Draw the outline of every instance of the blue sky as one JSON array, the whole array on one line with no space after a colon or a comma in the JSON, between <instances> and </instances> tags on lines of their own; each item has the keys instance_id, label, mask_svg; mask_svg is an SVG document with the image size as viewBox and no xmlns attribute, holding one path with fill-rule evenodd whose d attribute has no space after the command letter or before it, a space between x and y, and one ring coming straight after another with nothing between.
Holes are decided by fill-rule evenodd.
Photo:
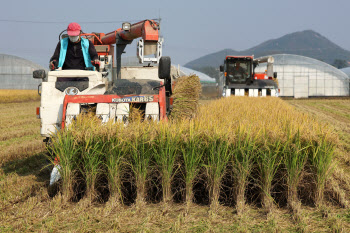
<instances>
[{"instance_id":1,"label":"blue sky","mask_svg":"<svg viewBox=\"0 0 350 233\"><path fill-rule=\"evenodd\" d=\"M342 0L325 1L303 0L286 1L282 0L250 1L237 0L195 1L185 1L181 0L173 1L166 0L160 1L119 0L109 1L68 1L64 0L58 1L37 0L25 1L11 0L13 1L2 1L0 11L0 26L1 30L0 45L0 53L5 53L22 57L46 66L57 44L59 33L66 28L68 23L74 21L80 23L84 32L110 32L120 27L122 21L139 20L162 17L161 32L165 39L163 54L171 56L174 63L184 64L201 56L227 48L242 50L255 46L267 40L277 38L289 33L310 29L315 30L335 43L346 49L350 50L350 34L349 29L350 21L348 15L350 7L350 1ZM136 43L134 42L127 50L126 56L134 56L136 52ZM9 22L4 20L51 22L58 23L21 23ZM86 22L112 22L117 23L83 23ZM101 2L98 6L95 2Z\"/></svg>"}]
</instances>

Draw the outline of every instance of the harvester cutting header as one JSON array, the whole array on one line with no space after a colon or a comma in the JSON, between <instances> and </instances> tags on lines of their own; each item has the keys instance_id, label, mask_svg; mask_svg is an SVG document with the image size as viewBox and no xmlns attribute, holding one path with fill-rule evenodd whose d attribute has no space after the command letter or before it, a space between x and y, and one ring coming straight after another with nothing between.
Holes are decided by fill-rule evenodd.
<instances>
[{"instance_id":1,"label":"harvester cutting header","mask_svg":"<svg viewBox=\"0 0 350 233\"><path fill-rule=\"evenodd\" d=\"M81 113L93 111L104 123L110 120L128 122L130 103L143 111L145 118L156 120L166 119L170 110L171 80L171 66L170 57L162 57L162 46L163 40L159 34L159 24L153 20L145 20L134 24L123 23L121 28L109 33L84 33L79 31L81 42L82 50L87 49L83 46L94 45L98 56L97 60L87 61L90 56L85 51L84 57L85 69L64 69L64 57L60 53L60 60L53 65L53 69L46 74L45 70L35 70L32 77L42 79L41 88L41 106L37 110L37 114L41 121L41 135L47 138L43 141L48 141L51 135L69 124ZM137 53L140 63L145 66L129 67L122 67L121 58L126 46L137 38L141 38L137 44ZM61 47L68 55L67 48L64 44L73 41L63 32L59 35Z\"/></svg>"}]
</instances>

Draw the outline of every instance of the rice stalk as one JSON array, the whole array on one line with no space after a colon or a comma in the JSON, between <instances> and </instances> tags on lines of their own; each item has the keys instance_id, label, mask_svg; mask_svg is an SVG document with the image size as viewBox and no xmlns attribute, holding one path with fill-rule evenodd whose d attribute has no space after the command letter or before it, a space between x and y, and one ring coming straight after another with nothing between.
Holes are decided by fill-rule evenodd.
<instances>
[{"instance_id":1,"label":"rice stalk","mask_svg":"<svg viewBox=\"0 0 350 233\"><path fill-rule=\"evenodd\" d=\"M204 166L206 169L208 179L209 189L209 198L211 203L210 206L212 212L215 213L217 212L219 204L219 199L221 187L222 179L225 174L226 168L231 156L229 148L229 142L227 138L221 138L215 134L213 137L207 138L205 155L206 163Z\"/></svg>"},{"instance_id":2,"label":"rice stalk","mask_svg":"<svg viewBox=\"0 0 350 233\"><path fill-rule=\"evenodd\" d=\"M181 129L178 128L179 132L175 131L178 130L172 126L168 126L168 124L161 122L158 126L158 133L154 140L154 144L153 151L154 159L156 163L161 174L162 183L163 199L163 203L168 203L171 201L172 197L171 185L174 174L175 161L179 152L179 146L180 141Z\"/></svg>"},{"instance_id":3,"label":"rice stalk","mask_svg":"<svg viewBox=\"0 0 350 233\"><path fill-rule=\"evenodd\" d=\"M130 139L127 141L126 146L130 155L130 162L131 168L135 175L136 179L136 191L137 189L136 205L141 208L144 204L146 199L146 185L147 177L149 173L153 151L153 144L150 138L150 130L151 126L134 122L136 123L131 125L135 127Z\"/></svg>"},{"instance_id":4,"label":"rice stalk","mask_svg":"<svg viewBox=\"0 0 350 233\"><path fill-rule=\"evenodd\" d=\"M58 168L59 172L61 176L62 184L61 190L65 199L69 200L74 197L74 193L73 188L76 176L78 165L77 155L81 152L81 148L77 144L77 142L73 134L69 130L65 132L59 133L53 138L53 143L49 146L52 152L58 160L60 166ZM56 162L52 161L54 164Z\"/></svg>"},{"instance_id":5,"label":"rice stalk","mask_svg":"<svg viewBox=\"0 0 350 233\"><path fill-rule=\"evenodd\" d=\"M262 198L262 202L266 211L271 214L274 205L274 201L271 196L272 182L278 170L283 159L283 155L287 145L280 141L272 142L266 139L262 145L260 145L256 158L257 160L256 164L257 164L260 179L260 183L262 194L261 192Z\"/></svg>"},{"instance_id":6,"label":"rice stalk","mask_svg":"<svg viewBox=\"0 0 350 233\"><path fill-rule=\"evenodd\" d=\"M316 183L315 198L314 198L316 206L322 206L324 198L324 194L325 186L327 180L330 176L332 171L332 166L334 154L335 146L331 142L327 142L325 138L322 138L317 145L312 147L312 151L311 164L314 170L315 177Z\"/></svg>"},{"instance_id":7,"label":"rice stalk","mask_svg":"<svg viewBox=\"0 0 350 233\"><path fill-rule=\"evenodd\" d=\"M194 129L194 123L189 121L189 131L185 138L186 140L181 144L181 148L183 163L185 174L184 174L186 190L185 199L186 205L188 210L193 200L193 187L194 181L199 171L200 166L202 162L202 158L204 153L204 149L202 145L202 141L200 135Z\"/></svg>"},{"instance_id":8,"label":"rice stalk","mask_svg":"<svg viewBox=\"0 0 350 233\"><path fill-rule=\"evenodd\" d=\"M100 137L96 137L90 136L92 137L87 137L83 143L82 147L82 166L81 170L86 182L86 196L90 202L96 200L97 195L96 188L97 182L99 175L101 175L103 167L103 150L106 144Z\"/></svg>"},{"instance_id":9,"label":"rice stalk","mask_svg":"<svg viewBox=\"0 0 350 233\"><path fill-rule=\"evenodd\" d=\"M233 172L235 181L236 191L235 197L237 214L242 215L244 211L245 207L245 192L247 184L252 168L253 161L256 151L256 142L257 138L254 138L250 133L245 131L245 129L239 128L237 131L237 139L233 145L232 151L234 152L232 158Z\"/></svg>"},{"instance_id":10,"label":"rice stalk","mask_svg":"<svg viewBox=\"0 0 350 233\"><path fill-rule=\"evenodd\" d=\"M122 200L121 189L122 165L123 159L126 153L124 147L126 147L126 143L117 137L115 137L110 139L107 148L107 153L105 153L105 165L107 173L108 182L108 186L110 194L109 202L114 206L119 206Z\"/></svg>"},{"instance_id":11,"label":"rice stalk","mask_svg":"<svg viewBox=\"0 0 350 233\"><path fill-rule=\"evenodd\" d=\"M290 207L293 208L299 202L297 192L298 187L301 177L301 175L308 158L308 150L311 145L303 145L301 141L300 135L300 131L298 130L297 134L295 134L292 139L289 135L289 140L285 142L288 149L285 151L284 162L287 174L287 183L288 189L287 200Z\"/></svg>"}]
</instances>

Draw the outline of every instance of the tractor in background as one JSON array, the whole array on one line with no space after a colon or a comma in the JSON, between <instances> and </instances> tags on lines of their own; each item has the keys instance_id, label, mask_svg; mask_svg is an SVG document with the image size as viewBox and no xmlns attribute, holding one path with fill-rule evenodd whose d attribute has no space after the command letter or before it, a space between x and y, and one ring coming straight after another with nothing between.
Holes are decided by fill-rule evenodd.
<instances>
[{"instance_id":1,"label":"tractor in background","mask_svg":"<svg viewBox=\"0 0 350 233\"><path fill-rule=\"evenodd\" d=\"M220 66L221 77L220 80L220 85L223 90L223 96L226 97L233 95L236 96L242 96L263 97L267 96L278 97L279 95L279 91L277 79L277 73L273 71L274 57L265 57L256 59L252 56L227 56L224 62L224 65ZM261 63L267 63L267 69L265 73L255 73L255 68Z\"/></svg>"}]
</instances>

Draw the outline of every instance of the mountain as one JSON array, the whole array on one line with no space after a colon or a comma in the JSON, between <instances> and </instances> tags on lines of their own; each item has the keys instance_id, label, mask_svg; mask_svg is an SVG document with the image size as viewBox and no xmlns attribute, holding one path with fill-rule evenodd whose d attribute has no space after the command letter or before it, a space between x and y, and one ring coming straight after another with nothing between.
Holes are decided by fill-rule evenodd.
<instances>
[{"instance_id":1,"label":"mountain","mask_svg":"<svg viewBox=\"0 0 350 233\"><path fill-rule=\"evenodd\" d=\"M336 59L350 61L350 52L344 49L327 39L327 38L316 32L311 30L304 31L288 34L277 39L269 40L249 49L242 51L237 51L230 49L222 50L199 58L187 63L185 67L196 69L208 66L219 67L223 62L227 54L228 55L250 55L254 54L255 57L259 57L267 55L278 54L293 54L305 56L317 59L332 65Z\"/></svg>"}]
</instances>

